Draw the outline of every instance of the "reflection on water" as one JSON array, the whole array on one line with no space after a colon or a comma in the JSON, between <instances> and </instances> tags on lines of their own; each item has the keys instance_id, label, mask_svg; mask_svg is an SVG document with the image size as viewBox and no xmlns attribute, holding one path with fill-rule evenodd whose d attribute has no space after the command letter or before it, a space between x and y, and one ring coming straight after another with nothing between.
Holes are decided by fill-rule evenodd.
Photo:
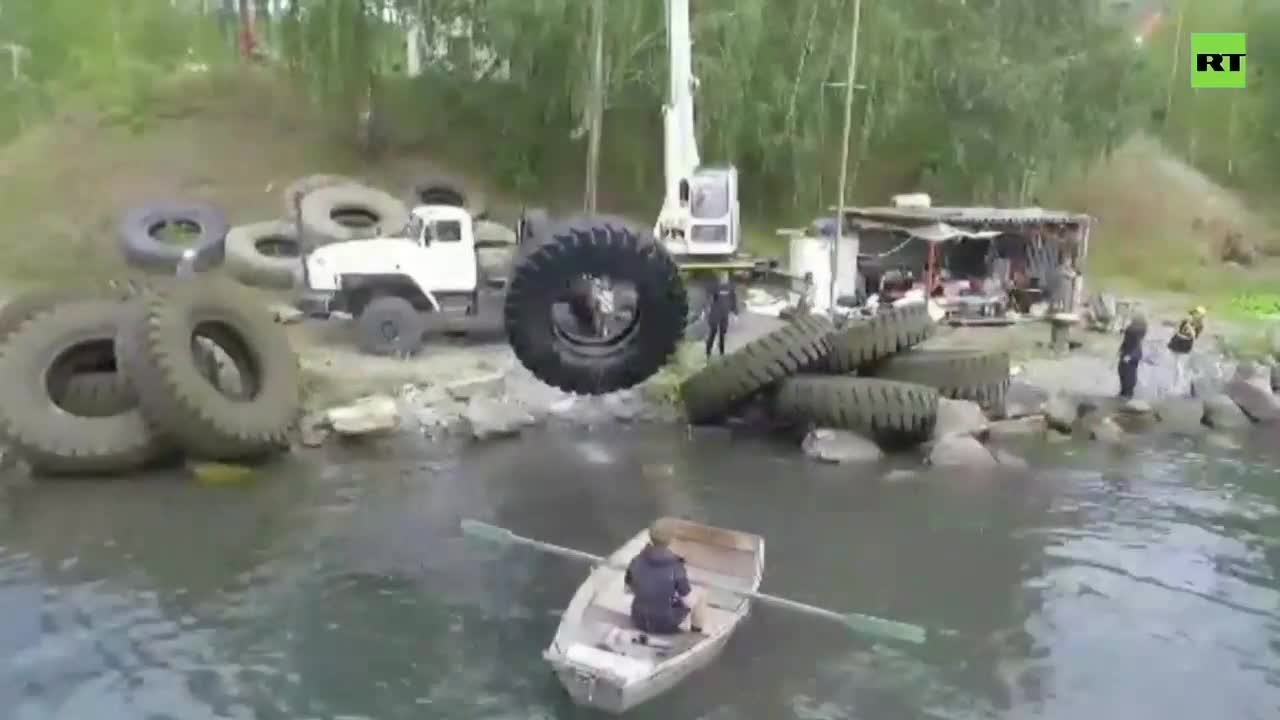
<instances>
[{"instance_id":1,"label":"reflection on water","mask_svg":"<svg viewBox=\"0 0 1280 720\"><path fill-rule=\"evenodd\" d=\"M0 502L0 705L2 718L290 718L587 718L594 714L570 706L539 656L585 569L561 558L465 543L456 532L460 517L484 519L551 542L605 554L659 514L675 514L764 534L768 544L765 590L837 609L863 611L946 630L923 648L877 646L820 620L759 607L716 665L632 715L641 718L1163 718L1272 718L1280 708L1279 478L1264 447L1229 458L1201 454L1190 444L1127 452L1024 447L1045 469L1030 477L922 476L913 482L880 483L876 471L813 465L785 446L713 435L693 440L679 431L631 428L587 435L551 431L454 455L444 451L394 445L294 458L252 487L210 488L165 478L114 484L55 483L12 487Z\"/></svg>"}]
</instances>

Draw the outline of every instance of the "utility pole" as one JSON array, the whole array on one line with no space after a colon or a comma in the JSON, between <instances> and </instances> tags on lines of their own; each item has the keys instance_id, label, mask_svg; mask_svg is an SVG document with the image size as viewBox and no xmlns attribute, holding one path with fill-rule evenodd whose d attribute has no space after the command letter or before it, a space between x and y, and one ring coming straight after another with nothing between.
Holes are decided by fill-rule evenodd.
<instances>
[{"instance_id":1,"label":"utility pole","mask_svg":"<svg viewBox=\"0 0 1280 720\"><path fill-rule=\"evenodd\" d=\"M1174 89L1178 75L1180 47L1182 42L1182 32L1184 16L1184 7L1179 4L1175 30L1175 37L1173 43L1173 51L1169 83L1167 89L1165 111L1163 120L1165 128L1169 127Z\"/></svg>"},{"instance_id":2,"label":"utility pole","mask_svg":"<svg viewBox=\"0 0 1280 720\"><path fill-rule=\"evenodd\" d=\"M599 155L603 121L604 99L604 76L603 43L605 9L603 0L592 0L592 26L593 60L588 127L589 131L584 206L584 212L589 215L596 213L599 164Z\"/></svg>"},{"instance_id":3,"label":"utility pole","mask_svg":"<svg viewBox=\"0 0 1280 720\"><path fill-rule=\"evenodd\" d=\"M843 239L845 204L854 86L857 62L857 56L862 0L854 0L854 14L852 26L848 72L846 86L840 174L838 182L838 199L836 225L836 233L830 251L829 309L834 310L836 303L837 281L837 271L839 259L839 247Z\"/></svg>"}]
</instances>

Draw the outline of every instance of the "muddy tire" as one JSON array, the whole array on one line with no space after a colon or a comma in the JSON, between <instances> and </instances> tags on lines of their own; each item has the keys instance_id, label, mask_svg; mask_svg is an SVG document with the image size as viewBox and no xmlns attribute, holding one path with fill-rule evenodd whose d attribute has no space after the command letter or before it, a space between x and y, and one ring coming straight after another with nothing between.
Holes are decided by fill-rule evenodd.
<instances>
[{"instance_id":1,"label":"muddy tire","mask_svg":"<svg viewBox=\"0 0 1280 720\"><path fill-rule=\"evenodd\" d=\"M48 287L27 291L10 299L0 307L0 343L4 342L10 334L31 318L62 303L95 299L123 301L133 297L138 289L129 281L110 281L110 282L80 287Z\"/></svg>"},{"instance_id":2,"label":"muddy tire","mask_svg":"<svg viewBox=\"0 0 1280 720\"><path fill-rule=\"evenodd\" d=\"M472 217L477 220L485 218L487 214L487 208L484 196L477 191L467 189L466 184L457 179L443 176L429 176L420 179L411 184L406 194L406 203L412 207L423 205L441 205L465 208Z\"/></svg>"},{"instance_id":3,"label":"muddy tire","mask_svg":"<svg viewBox=\"0 0 1280 720\"><path fill-rule=\"evenodd\" d=\"M318 189L338 185L359 185L358 181L347 176L332 174L312 174L300 178L289 184L284 190L282 196L283 217L290 219L297 223L301 201L305 196Z\"/></svg>"},{"instance_id":4,"label":"muddy tire","mask_svg":"<svg viewBox=\"0 0 1280 720\"><path fill-rule=\"evenodd\" d=\"M235 226L228 232L225 242L225 266L228 273L238 281L248 286L270 289L291 289L299 283L302 272L301 247L296 225L283 221L271 221Z\"/></svg>"},{"instance_id":5,"label":"muddy tire","mask_svg":"<svg viewBox=\"0 0 1280 720\"><path fill-rule=\"evenodd\" d=\"M251 460L288 446L288 434L299 412L299 370L284 328L275 323L270 313L233 283L211 278L196 282L176 283L141 296L117 335L115 345L120 366L133 383L142 413L156 431L165 433L193 458L216 461ZM213 341L227 354L239 372L243 392L237 398L224 393L208 380L191 340L195 334Z\"/></svg>"},{"instance_id":6,"label":"muddy tire","mask_svg":"<svg viewBox=\"0 0 1280 720\"><path fill-rule=\"evenodd\" d=\"M408 226L409 210L406 205L386 192L360 185L346 184L322 187L305 195L300 202L300 225L304 242L308 249L333 243L372 238L381 235L400 233Z\"/></svg>"},{"instance_id":7,"label":"muddy tire","mask_svg":"<svg viewBox=\"0 0 1280 720\"><path fill-rule=\"evenodd\" d=\"M382 356L411 356L423 348L426 321L422 313L406 299L392 296L374 298L364 308L357 321L358 344L362 352Z\"/></svg>"},{"instance_id":8,"label":"muddy tire","mask_svg":"<svg viewBox=\"0 0 1280 720\"><path fill-rule=\"evenodd\" d=\"M774 400L774 412L784 421L845 429L864 434L882 444L892 446L906 446L924 441L932 435L936 421L939 394L936 389L921 385L879 379L844 376L799 375L787 379L780 384Z\"/></svg>"},{"instance_id":9,"label":"muddy tire","mask_svg":"<svg viewBox=\"0 0 1280 720\"><path fill-rule=\"evenodd\" d=\"M822 365L830 349L828 338L833 330L831 322L822 316L807 316L796 320L748 343L734 352L714 361L684 381L680 389L687 417L692 424L701 424L718 420L769 386L793 374Z\"/></svg>"},{"instance_id":10,"label":"muddy tire","mask_svg":"<svg viewBox=\"0 0 1280 720\"><path fill-rule=\"evenodd\" d=\"M973 401L989 413L1002 414L1010 378L1010 361L1008 353L975 349L953 349L949 350L915 350L893 356L876 365L870 372L873 377L921 384L936 388L943 397Z\"/></svg>"},{"instance_id":11,"label":"muddy tire","mask_svg":"<svg viewBox=\"0 0 1280 720\"><path fill-rule=\"evenodd\" d=\"M596 395L629 388L652 376L672 356L683 333L687 299L677 266L667 252L637 228L616 222L596 221L561 226L515 264L504 305L504 324L509 341L519 361L543 382L569 392ZM570 283L585 275L603 276L633 284L636 292L634 319L611 337L594 339L572 336L561 329L553 319L553 307L565 300Z\"/></svg>"},{"instance_id":12,"label":"muddy tire","mask_svg":"<svg viewBox=\"0 0 1280 720\"><path fill-rule=\"evenodd\" d=\"M225 214L207 203L170 201L144 204L125 213L118 225L118 238L126 261L130 266L155 272L172 273L176 271L186 249L196 250L196 269L206 270L221 266L224 256L224 240L229 227ZM191 235L181 243L163 241L159 234L167 228L178 228Z\"/></svg>"},{"instance_id":13,"label":"muddy tire","mask_svg":"<svg viewBox=\"0 0 1280 720\"><path fill-rule=\"evenodd\" d=\"M55 403L68 412L85 417L109 417L137 409L137 397L126 377L117 372L102 371L71 374L58 392L53 393Z\"/></svg>"},{"instance_id":14,"label":"muddy tire","mask_svg":"<svg viewBox=\"0 0 1280 720\"><path fill-rule=\"evenodd\" d=\"M80 415L58 405L49 386L48 371L86 348L109 347L129 304L96 300L67 301L37 313L12 332L0 353L0 372L6 381L0 384L0 437L38 473L53 475L115 474L136 471L171 454L171 446L153 432L136 406L114 415Z\"/></svg>"},{"instance_id":15,"label":"muddy tire","mask_svg":"<svg viewBox=\"0 0 1280 720\"><path fill-rule=\"evenodd\" d=\"M926 305L922 303L883 310L871 318L850 320L848 325L833 334L831 338L831 351L826 369L831 372L842 374L854 372L867 365L914 346L928 337L932 332L934 324L928 314Z\"/></svg>"}]
</instances>

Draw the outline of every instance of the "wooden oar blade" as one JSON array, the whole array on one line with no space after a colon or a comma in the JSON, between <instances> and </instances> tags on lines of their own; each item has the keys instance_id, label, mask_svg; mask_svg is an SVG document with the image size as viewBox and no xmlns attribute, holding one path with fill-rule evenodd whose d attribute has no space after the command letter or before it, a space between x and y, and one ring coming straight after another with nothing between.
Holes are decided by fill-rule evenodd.
<instances>
[{"instance_id":1,"label":"wooden oar blade","mask_svg":"<svg viewBox=\"0 0 1280 720\"><path fill-rule=\"evenodd\" d=\"M461 529L464 535L501 544L510 544L515 537L512 532L503 528L479 521L470 519L462 519L461 524Z\"/></svg>"},{"instance_id":2,"label":"wooden oar blade","mask_svg":"<svg viewBox=\"0 0 1280 720\"><path fill-rule=\"evenodd\" d=\"M843 621L846 626L855 631L868 635L915 644L922 644L926 642L927 634L924 628L915 625L854 613L844 615Z\"/></svg>"}]
</instances>

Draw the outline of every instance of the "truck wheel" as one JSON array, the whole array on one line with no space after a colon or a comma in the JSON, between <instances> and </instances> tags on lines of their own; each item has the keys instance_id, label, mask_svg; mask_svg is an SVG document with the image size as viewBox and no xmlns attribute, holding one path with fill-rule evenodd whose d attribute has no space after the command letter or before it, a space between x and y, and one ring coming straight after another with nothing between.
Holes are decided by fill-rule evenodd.
<instances>
[{"instance_id":1,"label":"truck wheel","mask_svg":"<svg viewBox=\"0 0 1280 720\"><path fill-rule=\"evenodd\" d=\"M300 225L305 243L309 249L333 243L372 238L380 234L391 234L405 230L409 220L409 209L401 202L383 191L356 184L324 186L305 195L300 202Z\"/></svg>"},{"instance_id":2,"label":"truck wheel","mask_svg":"<svg viewBox=\"0 0 1280 720\"><path fill-rule=\"evenodd\" d=\"M300 246L296 227L293 223L282 221L269 221L236 226L228 232L225 242L225 263L227 272L238 281L248 286L271 289L290 289L298 283L301 273Z\"/></svg>"},{"instance_id":3,"label":"truck wheel","mask_svg":"<svg viewBox=\"0 0 1280 720\"><path fill-rule=\"evenodd\" d=\"M871 369L871 373L874 377L920 384L936 388L945 397L973 401L989 413L1003 414L1004 402L1010 379L1010 360L1007 352L972 349L949 349L945 350L915 350L890 357Z\"/></svg>"},{"instance_id":4,"label":"truck wheel","mask_svg":"<svg viewBox=\"0 0 1280 720\"><path fill-rule=\"evenodd\" d=\"M126 212L118 226L119 241L127 263L134 267L168 273L175 273L185 250L194 249L197 254L196 267L202 270L220 266L224 256L224 240L229 227L224 214L212 205L196 202L171 202L147 203Z\"/></svg>"},{"instance_id":5,"label":"truck wheel","mask_svg":"<svg viewBox=\"0 0 1280 720\"><path fill-rule=\"evenodd\" d=\"M774 410L782 420L845 429L866 434L882 444L892 446L907 446L926 440L932 435L936 421L938 393L934 388L916 384L877 379L844 376L800 375L783 380L774 399Z\"/></svg>"},{"instance_id":6,"label":"truck wheel","mask_svg":"<svg viewBox=\"0 0 1280 720\"><path fill-rule=\"evenodd\" d=\"M866 365L913 346L927 338L932 332L934 325L925 305L921 303L886 309L867 319L851 319L847 325L831 336L831 351L827 368L830 372L842 374L854 372Z\"/></svg>"},{"instance_id":7,"label":"truck wheel","mask_svg":"<svg viewBox=\"0 0 1280 720\"><path fill-rule=\"evenodd\" d=\"M792 374L815 366L824 360L829 350L828 338L833 329L832 323L823 316L805 316L752 341L720 360L713 362L684 381L680 389L688 420L695 425L717 420L770 385Z\"/></svg>"},{"instance_id":8,"label":"truck wheel","mask_svg":"<svg viewBox=\"0 0 1280 720\"><path fill-rule=\"evenodd\" d=\"M68 412L83 417L111 417L137 408L137 399L132 387L124 376L118 372L98 371L75 373L66 378L64 385L53 399L55 403Z\"/></svg>"},{"instance_id":9,"label":"truck wheel","mask_svg":"<svg viewBox=\"0 0 1280 720\"><path fill-rule=\"evenodd\" d=\"M537 244L515 265L504 306L504 324L509 341L519 361L543 382L569 392L597 395L632 387L654 374L672 356L683 333L688 304L676 264L662 247L628 224L598 220L558 226L544 242ZM581 277L607 278L613 283L633 286L635 295L628 322L604 338L590 338L563 331L555 321L553 308L566 302L571 288Z\"/></svg>"},{"instance_id":10,"label":"truck wheel","mask_svg":"<svg viewBox=\"0 0 1280 720\"><path fill-rule=\"evenodd\" d=\"M404 298L393 296L376 297L364 307L357 321L358 341L360 349L368 354L384 356L409 356L419 351L423 345L426 323L422 313Z\"/></svg>"}]
</instances>

